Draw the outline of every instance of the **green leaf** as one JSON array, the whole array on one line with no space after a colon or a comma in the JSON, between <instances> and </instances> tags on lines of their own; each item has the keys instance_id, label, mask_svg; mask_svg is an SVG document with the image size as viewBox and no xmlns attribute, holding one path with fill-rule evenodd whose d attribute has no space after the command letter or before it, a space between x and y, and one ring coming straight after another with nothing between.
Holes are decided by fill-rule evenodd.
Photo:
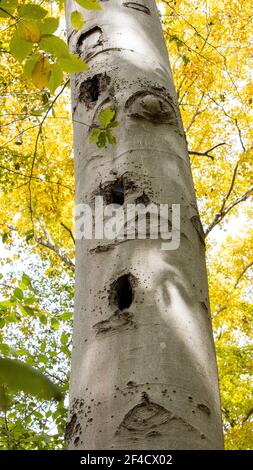
<instances>
[{"instance_id":1,"label":"green leaf","mask_svg":"<svg viewBox=\"0 0 253 470\"><path fill-rule=\"evenodd\" d=\"M29 352L25 349L19 349L15 350L15 355L18 356L26 356L28 353Z\"/></svg>"},{"instance_id":2,"label":"green leaf","mask_svg":"<svg viewBox=\"0 0 253 470\"><path fill-rule=\"evenodd\" d=\"M6 320L6 322L11 323L18 323L20 321L20 317L18 315L15 311L13 311L5 318ZM20 309L22 308L21 306Z\"/></svg>"},{"instance_id":3,"label":"green leaf","mask_svg":"<svg viewBox=\"0 0 253 470\"><path fill-rule=\"evenodd\" d=\"M115 128L119 126L119 121L114 120L106 127L109 128Z\"/></svg>"},{"instance_id":4,"label":"green leaf","mask_svg":"<svg viewBox=\"0 0 253 470\"><path fill-rule=\"evenodd\" d=\"M41 33L38 22L33 20L22 20L22 21L18 23L17 29L17 33L20 38L25 41L33 43L38 43L41 39Z\"/></svg>"},{"instance_id":5,"label":"green leaf","mask_svg":"<svg viewBox=\"0 0 253 470\"><path fill-rule=\"evenodd\" d=\"M69 359L71 355L69 348L67 346L63 345L62 345L60 349L60 351L64 353Z\"/></svg>"},{"instance_id":6,"label":"green leaf","mask_svg":"<svg viewBox=\"0 0 253 470\"><path fill-rule=\"evenodd\" d=\"M18 11L19 12L19 16L25 18L37 19L41 19L45 17L46 16L48 12L44 9L38 5L37 5L30 3L20 6L20 7Z\"/></svg>"},{"instance_id":7,"label":"green leaf","mask_svg":"<svg viewBox=\"0 0 253 470\"><path fill-rule=\"evenodd\" d=\"M6 411L10 405L10 401L8 396L7 394L4 386L0 384L0 411Z\"/></svg>"},{"instance_id":8,"label":"green leaf","mask_svg":"<svg viewBox=\"0 0 253 470\"><path fill-rule=\"evenodd\" d=\"M185 55L183 55L182 58L184 65L188 65L186 64L190 63L190 59Z\"/></svg>"},{"instance_id":9,"label":"green leaf","mask_svg":"<svg viewBox=\"0 0 253 470\"><path fill-rule=\"evenodd\" d=\"M51 70L50 78L49 81L48 86L51 93L53 94L58 86L60 85L63 79L63 73L59 65L57 64L53 64Z\"/></svg>"},{"instance_id":10,"label":"green leaf","mask_svg":"<svg viewBox=\"0 0 253 470\"><path fill-rule=\"evenodd\" d=\"M62 394L59 388L44 375L39 371L33 368L27 364L20 361L6 358L0 358L0 382L8 387L15 392L21 391L45 400L56 399L60 400L62 398Z\"/></svg>"},{"instance_id":11,"label":"green leaf","mask_svg":"<svg viewBox=\"0 0 253 470\"><path fill-rule=\"evenodd\" d=\"M115 116L115 111L113 111L110 107L106 107L102 112L101 111L98 117L98 120L103 127L103 128L107 128L108 126L111 122Z\"/></svg>"},{"instance_id":12,"label":"green leaf","mask_svg":"<svg viewBox=\"0 0 253 470\"><path fill-rule=\"evenodd\" d=\"M170 42L175 41L176 44L178 49L183 46L183 43L177 35L173 34L174 35L170 35L169 40Z\"/></svg>"},{"instance_id":13,"label":"green leaf","mask_svg":"<svg viewBox=\"0 0 253 470\"><path fill-rule=\"evenodd\" d=\"M107 132L104 131L100 132L98 139L96 143L98 148L106 147L107 137L106 138L106 133Z\"/></svg>"},{"instance_id":14,"label":"green leaf","mask_svg":"<svg viewBox=\"0 0 253 470\"><path fill-rule=\"evenodd\" d=\"M96 0L76 0L76 4L77 3L85 9L90 10L97 10L101 9L101 7L100 3Z\"/></svg>"},{"instance_id":15,"label":"green leaf","mask_svg":"<svg viewBox=\"0 0 253 470\"><path fill-rule=\"evenodd\" d=\"M112 145L116 144L116 138L112 131L108 130L107 131L106 136L108 140L108 142Z\"/></svg>"},{"instance_id":16,"label":"green leaf","mask_svg":"<svg viewBox=\"0 0 253 470\"><path fill-rule=\"evenodd\" d=\"M76 55L70 53L68 57L60 58L58 61L58 63L63 70L64 72L72 74L72 73L76 73L88 70L88 65L84 63L82 59Z\"/></svg>"},{"instance_id":17,"label":"green leaf","mask_svg":"<svg viewBox=\"0 0 253 470\"><path fill-rule=\"evenodd\" d=\"M21 284L20 286L23 290L29 286L30 286L32 279L28 275L24 273L22 276L21 282L22 286Z\"/></svg>"},{"instance_id":18,"label":"green leaf","mask_svg":"<svg viewBox=\"0 0 253 470\"><path fill-rule=\"evenodd\" d=\"M2 242L5 243L7 241L8 237L8 233L3 233L2 238Z\"/></svg>"},{"instance_id":19,"label":"green leaf","mask_svg":"<svg viewBox=\"0 0 253 470\"><path fill-rule=\"evenodd\" d=\"M38 360L41 362L46 364L48 361L48 357L44 354L39 354L38 356Z\"/></svg>"},{"instance_id":20,"label":"green leaf","mask_svg":"<svg viewBox=\"0 0 253 470\"><path fill-rule=\"evenodd\" d=\"M33 55L29 58L27 60L24 65L24 72L25 76L29 79L31 78L33 69L34 69L35 65L38 61L40 57L40 55L38 54L34 54L36 55Z\"/></svg>"},{"instance_id":21,"label":"green leaf","mask_svg":"<svg viewBox=\"0 0 253 470\"><path fill-rule=\"evenodd\" d=\"M37 299L33 296L29 297L24 298L24 301L25 305L31 305L38 301L38 299Z\"/></svg>"},{"instance_id":22,"label":"green leaf","mask_svg":"<svg viewBox=\"0 0 253 470\"><path fill-rule=\"evenodd\" d=\"M26 305L24 306L20 306L20 310L22 314L27 315L25 314L32 315L33 315L35 310L35 309L30 307Z\"/></svg>"},{"instance_id":23,"label":"green leaf","mask_svg":"<svg viewBox=\"0 0 253 470\"><path fill-rule=\"evenodd\" d=\"M27 242L34 237L34 232L33 230L29 230L29 231L25 233L26 239ZM33 73L34 69L34 67L32 70Z\"/></svg>"},{"instance_id":24,"label":"green leaf","mask_svg":"<svg viewBox=\"0 0 253 470\"><path fill-rule=\"evenodd\" d=\"M58 318L61 318L59 319L63 321L67 321L71 319L72 319L73 315L72 312L65 312Z\"/></svg>"},{"instance_id":25,"label":"green leaf","mask_svg":"<svg viewBox=\"0 0 253 470\"><path fill-rule=\"evenodd\" d=\"M4 318L0 318L0 328L3 328L5 324L5 322Z\"/></svg>"},{"instance_id":26,"label":"green leaf","mask_svg":"<svg viewBox=\"0 0 253 470\"><path fill-rule=\"evenodd\" d=\"M10 51L14 58L21 63L33 49L33 44L22 39L17 35L19 34L14 33L10 42Z\"/></svg>"},{"instance_id":27,"label":"green leaf","mask_svg":"<svg viewBox=\"0 0 253 470\"><path fill-rule=\"evenodd\" d=\"M14 290L14 294L17 299L22 300L24 296L23 291L19 288L15 288Z\"/></svg>"},{"instance_id":28,"label":"green leaf","mask_svg":"<svg viewBox=\"0 0 253 470\"><path fill-rule=\"evenodd\" d=\"M56 331L58 330L60 325L58 320L54 318L52 318L51 323L52 328Z\"/></svg>"},{"instance_id":29,"label":"green leaf","mask_svg":"<svg viewBox=\"0 0 253 470\"><path fill-rule=\"evenodd\" d=\"M73 11L71 14L71 23L73 27L77 30L81 29L83 27L84 23L83 15L79 12L77 11Z\"/></svg>"},{"instance_id":30,"label":"green leaf","mask_svg":"<svg viewBox=\"0 0 253 470\"><path fill-rule=\"evenodd\" d=\"M5 18L9 18L14 12L17 6L18 2L18 0L1 0L0 3L0 17Z\"/></svg>"},{"instance_id":31,"label":"green leaf","mask_svg":"<svg viewBox=\"0 0 253 470\"><path fill-rule=\"evenodd\" d=\"M41 323L44 325L47 325L47 318L45 314L41 314L39 318Z\"/></svg>"},{"instance_id":32,"label":"green leaf","mask_svg":"<svg viewBox=\"0 0 253 470\"><path fill-rule=\"evenodd\" d=\"M9 345L5 343L1 343L0 341L0 350L3 355L9 355L10 353L10 349L11 349Z\"/></svg>"},{"instance_id":33,"label":"green leaf","mask_svg":"<svg viewBox=\"0 0 253 470\"><path fill-rule=\"evenodd\" d=\"M60 339L62 345L67 345L69 341L69 335L65 332L63 332Z\"/></svg>"},{"instance_id":34,"label":"green leaf","mask_svg":"<svg viewBox=\"0 0 253 470\"><path fill-rule=\"evenodd\" d=\"M41 32L43 35L52 34L56 31L59 25L59 18L49 17L40 22L40 28Z\"/></svg>"},{"instance_id":35,"label":"green leaf","mask_svg":"<svg viewBox=\"0 0 253 470\"><path fill-rule=\"evenodd\" d=\"M7 300L5 301L1 301L0 304L0 309L5 309L13 306L13 302L10 301L12 300Z\"/></svg>"},{"instance_id":36,"label":"green leaf","mask_svg":"<svg viewBox=\"0 0 253 470\"><path fill-rule=\"evenodd\" d=\"M52 35L45 35L47 36L43 36L39 44L39 45L41 49L57 58L68 57L69 53L67 45L63 40L56 36Z\"/></svg>"},{"instance_id":37,"label":"green leaf","mask_svg":"<svg viewBox=\"0 0 253 470\"><path fill-rule=\"evenodd\" d=\"M92 131L92 133L89 138L89 142L91 143L93 142L97 142L98 139L101 132L102 132L101 129L97 128L94 128Z\"/></svg>"}]
</instances>

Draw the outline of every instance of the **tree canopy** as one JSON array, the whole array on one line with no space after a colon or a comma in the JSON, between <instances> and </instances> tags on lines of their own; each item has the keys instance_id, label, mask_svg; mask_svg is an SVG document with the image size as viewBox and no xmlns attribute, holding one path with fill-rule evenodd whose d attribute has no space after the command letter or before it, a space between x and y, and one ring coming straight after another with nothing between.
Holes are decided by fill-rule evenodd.
<instances>
[{"instance_id":1,"label":"tree canopy","mask_svg":"<svg viewBox=\"0 0 253 470\"><path fill-rule=\"evenodd\" d=\"M34 1L0 0L0 29L1 33L0 92L1 98L0 121L0 231L1 235L0 370L0 449L63 449L70 360L74 283L74 254L75 244L73 223L74 185L72 125L69 82L69 74L87 70L88 66L77 56L69 52L66 39L63 1ZM252 2L248 0L165 0L157 2L166 41L188 144L200 212L205 232L213 324L217 352L226 449L249 449L253 448L252 347L252 290L253 244L252 217L253 171L252 122L253 118L252 45ZM117 128L120 124L108 107L99 120L100 126L93 129L91 139L99 146L114 145L117 139ZM75 29L81 28L85 19L85 9L104 8L97 0L76 0L77 10L72 13L71 20ZM17 381L22 375L21 386L17 389ZM38 388L44 391L43 395L38 394Z\"/></svg>"}]
</instances>

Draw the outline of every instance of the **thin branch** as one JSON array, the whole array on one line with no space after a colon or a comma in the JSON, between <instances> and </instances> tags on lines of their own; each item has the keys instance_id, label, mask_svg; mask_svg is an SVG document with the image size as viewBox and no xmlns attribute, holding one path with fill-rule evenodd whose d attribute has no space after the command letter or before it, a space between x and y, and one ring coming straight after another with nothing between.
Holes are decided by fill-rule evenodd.
<instances>
[{"instance_id":1,"label":"thin branch","mask_svg":"<svg viewBox=\"0 0 253 470\"><path fill-rule=\"evenodd\" d=\"M186 134L190 129L191 127L194 123L198 115L200 115L203 111L204 110L200 110L200 107L204 97L204 92L202 92L202 94L198 104L197 105L192 117L190 121L185 130Z\"/></svg>"},{"instance_id":2,"label":"thin branch","mask_svg":"<svg viewBox=\"0 0 253 470\"><path fill-rule=\"evenodd\" d=\"M239 164L239 162L238 161L234 169L231 183L228 192L222 202L220 211L216 214L212 223L210 224L205 233L205 237L209 234L214 227L221 222L221 221L228 213L229 212L241 202L242 202L248 199L251 195L253 190L253 186L248 190L241 196L234 201L232 202L225 208L226 203L228 200L234 187L235 181L236 176Z\"/></svg>"},{"instance_id":3,"label":"thin branch","mask_svg":"<svg viewBox=\"0 0 253 470\"><path fill-rule=\"evenodd\" d=\"M40 220L40 224L42 228L45 238L45 239L38 237L35 233L34 237L37 243L49 249L55 253L64 263L67 266L72 270L74 270L75 265L72 260L68 257L68 255L61 250L59 246L54 243L51 237L44 224Z\"/></svg>"},{"instance_id":4,"label":"thin branch","mask_svg":"<svg viewBox=\"0 0 253 470\"><path fill-rule=\"evenodd\" d=\"M11 13L4 9L5 8L0 7L0 10L6 14L11 18L16 20L16 17L11 14Z\"/></svg>"},{"instance_id":5,"label":"thin branch","mask_svg":"<svg viewBox=\"0 0 253 470\"><path fill-rule=\"evenodd\" d=\"M238 285L244 275L247 271L249 269L253 266L253 261L251 262L246 266L238 277L234 285L234 288L237 288Z\"/></svg>"},{"instance_id":6,"label":"thin branch","mask_svg":"<svg viewBox=\"0 0 253 470\"><path fill-rule=\"evenodd\" d=\"M253 414L253 408L251 408L244 418L243 417L242 423L244 423L250 419Z\"/></svg>"},{"instance_id":7,"label":"thin branch","mask_svg":"<svg viewBox=\"0 0 253 470\"><path fill-rule=\"evenodd\" d=\"M218 144L204 152L195 151L191 151L187 152L191 155L204 156L205 156L214 160L215 157L209 153L220 146L226 145L226 143L225 142Z\"/></svg>"},{"instance_id":8,"label":"thin branch","mask_svg":"<svg viewBox=\"0 0 253 470\"><path fill-rule=\"evenodd\" d=\"M41 182L41 183L50 184L56 184L56 185L64 187L66 189L67 189L73 193L73 189L68 186L63 184L59 182L48 180L43 180L42 178L33 176L32 175L32 179L34 179ZM25 174L21 172L15 171L9 168L2 165L0 165L0 169L1 168L9 172L20 176L24 178L30 178L30 175Z\"/></svg>"},{"instance_id":9,"label":"thin branch","mask_svg":"<svg viewBox=\"0 0 253 470\"><path fill-rule=\"evenodd\" d=\"M214 313L212 316L213 319L219 314L227 308L227 306L223 306L221 307L215 312Z\"/></svg>"},{"instance_id":10,"label":"thin branch","mask_svg":"<svg viewBox=\"0 0 253 470\"><path fill-rule=\"evenodd\" d=\"M75 266L71 259L66 255L67 254L62 253L61 249L56 245L52 244L48 241L46 241L36 235L35 236L35 240L36 240L38 244L47 248L54 252L64 263L67 266L73 271Z\"/></svg>"},{"instance_id":11,"label":"thin branch","mask_svg":"<svg viewBox=\"0 0 253 470\"><path fill-rule=\"evenodd\" d=\"M37 135L35 143L35 147L31 166L30 174L28 186L30 202L29 202L31 218L33 226L33 214L32 201L31 184L33 176L33 173L35 162L37 155L39 140L42 130L44 123L49 113L52 109L55 103L59 97L63 92L67 86L69 82L69 78L63 86L59 93L58 93L50 104L50 105L39 125L39 129Z\"/></svg>"},{"instance_id":12,"label":"thin branch","mask_svg":"<svg viewBox=\"0 0 253 470\"><path fill-rule=\"evenodd\" d=\"M235 124L238 131L240 141L243 151L245 152L246 150L242 137L241 129L239 128L238 121L239 120L235 119Z\"/></svg>"},{"instance_id":13,"label":"thin branch","mask_svg":"<svg viewBox=\"0 0 253 470\"><path fill-rule=\"evenodd\" d=\"M70 235L70 237L71 237L74 244L75 246L75 240L72 230L62 222L61 223L62 227L66 229L64 230L67 230Z\"/></svg>"}]
</instances>

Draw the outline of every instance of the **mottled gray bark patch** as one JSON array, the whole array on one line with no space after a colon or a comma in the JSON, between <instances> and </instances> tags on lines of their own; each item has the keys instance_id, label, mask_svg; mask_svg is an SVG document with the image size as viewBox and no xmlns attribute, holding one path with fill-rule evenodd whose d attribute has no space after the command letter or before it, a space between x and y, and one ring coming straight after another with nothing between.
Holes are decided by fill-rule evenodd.
<instances>
[{"instance_id":1,"label":"mottled gray bark patch","mask_svg":"<svg viewBox=\"0 0 253 470\"><path fill-rule=\"evenodd\" d=\"M67 423L65 433L65 438L66 442L68 442L72 439L76 423L77 423L77 415L78 414L74 413L71 418L69 422Z\"/></svg>"},{"instance_id":2,"label":"mottled gray bark patch","mask_svg":"<svg viewBox=\"0 0 253 470\"><path fill-rule=\"evenodd\" d=\"M144 204L145 206L149 205L151 201L150 200L149 196L143 191L141 195L135 199L135 204Z\"/></svg>"},{"instance_id":3,"label":"mottled gray bark patch","mask_svg":"<svg viewBox=\"0 0 253 470\"><path fill-rule=\"evenodd\" d=\"M75 447L78 445L82 429L82 427L79 421L81 421L82 417L84 404L84 400L82 399L74 399L71 405L70 410L70 419L67 424L66 426L65 435L65 440L67 443L74 442Z\"/></svg>"}]
</instances>

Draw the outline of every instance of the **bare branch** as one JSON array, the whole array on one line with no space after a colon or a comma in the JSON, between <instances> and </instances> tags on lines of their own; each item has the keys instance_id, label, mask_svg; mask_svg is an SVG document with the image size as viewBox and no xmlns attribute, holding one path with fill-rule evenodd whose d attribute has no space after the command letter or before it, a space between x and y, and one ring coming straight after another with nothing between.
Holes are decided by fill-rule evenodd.
<instances>
[{"instance_id":1,"label":"bare branch","mask_svg":"<svg viewBox=\"0 0 253 470\"><path fill-rule=\"evenodd\" d=\"M35 240L36 240L38 244L47 248L54 252L64 263L67 266L73 271L75 266L71 259L64 253L61 250L58 246L53 244L48 240L46 240L46 241L36 235L35 236Z\"/></svg>"},{"instance_id":2,"label":"bare branch","mask_svg":"<svg viewBox=\"0 0 253 470\"><path fill-rule=\"evenodd\" d=\"M234 285L234 288L237 288L238 285L244 275L247 271L249 269L253 266L253 261L251 262L246 266L238 277Z\"/></svg>"},{"instance_id":3,"label":"bare branch","mask_svg":"<svg viewBox=\"0 0 253 470\"><path fill-rule=\"evenodd\" d=\"M75 240L72 230L62 222L61 223L62 227L66 229L70 235L75 246Z\"/></svg>"},{"instance_id":4,"label":"bare branch","mask_svg":"<svg viewBox=\"0 0 253 470\"><path fill-rule=\"evenodd\" d=\"M226 145L225 141L224 143L222 143L218 144L204 152L195 151L191 151L187 152L191 155L204 156L211 158L213 160L214 160L214 156L213 156L209 153L220 146Z\"/></svg>"},{"instance_id":5,"label":"bare branch","mask_svg":"<svg viewBox=\"0 0 253 470\"><path fill-rule=\"evenodd\" d=\"M32 179L34 179L41 182L41 183L50 184L56 184L56 185L64 187L66 189L67 189L73 193L73 189L70 187L59 182L50 180L43 180L42 178L38 177L32 176ZM31 176L18 171L15 171L9 168L2 165L0 165L0 169L1 168L13 174L15 174L20 176L24 178L28 178L28 180Z\"/></svg>"},{"instance_id":6,"label":"bare branch","mask_svg":"<svg viewBox=\"0 0 253 470\"><path fill-rule=\"evenodd\" d=\"M31 184L33 176L33 171L37 154L39 140L42 130L44 123L49 114L60 95L62 94L69 82L69 78L63 86L59 93L58 93L50 104L50 105L42 119L39 125L39 128L36 139L35 144L31 167L29 181L28 185L29 195L30 202L29 203L31 218L33 226L33 216L32 199Z\"/></svg>"},{"instance_id":7,"label":"bare branch","mask_svg":"<svg viewBox=\"0 0 253 470\"><path fill-rule=\"evenodd\" d=\"M43 231L44 235L45 238L39 237L35 234L34 237L37 243L49 249L55 253L64 263L67 266L72 270L74 270L75 265L71 259L70 259L66 253L64 253L59 246L55 244L46 227L42 220L39 220L41 227Z\"/></svg>"},{"instance_id":8,"label":"bare branch","mask_svg":"<svg viewBox=\"0 0 253 470\"><path fill-rule=\"evenodd\" d=\"M236 177L239 165L238 161L234 169L230 187L225 197L222 202L220 210L215 216L213 222L210 224L205 233L206 237L216 225L220 223L223 218L235 207L241 202L245 201L249 197L251 196L253 190L253 186L248 190L241 196L234 201L232 202L225 208L227 202L229 198L234 187Z\"/></svg>"},{"instance_id":9,"label":"bare branch","mask_svg":"<svg viewBox=\"0 0 253 470\"><path fill-rule=\"evenodd\" d=\"M242 423L244 423L250 419L253 414L253 408L251 408L244 418L243 417Z\"/></svg>"}]
</instances>

